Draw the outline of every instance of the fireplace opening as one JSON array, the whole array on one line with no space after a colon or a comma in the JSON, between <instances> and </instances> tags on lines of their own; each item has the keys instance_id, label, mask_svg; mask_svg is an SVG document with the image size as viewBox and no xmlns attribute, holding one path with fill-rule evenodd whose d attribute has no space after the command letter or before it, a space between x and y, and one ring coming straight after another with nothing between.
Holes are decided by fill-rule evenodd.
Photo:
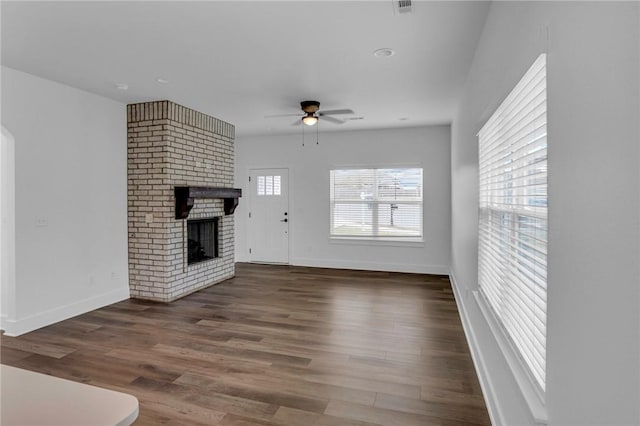
<instances>
[{"instance_id":1,"label":"fireplace opening","mask_svg":"<svg viewBox=\"0 0 640 426\"><path fill-rule=\"evenodd\" d=\"M219 216L214 218L191 220L187 220L187 234L188 264L192 264L209 260L219 257L218 252L218 243L219 235L218 226Z\"/></svg>"}]
</instances>

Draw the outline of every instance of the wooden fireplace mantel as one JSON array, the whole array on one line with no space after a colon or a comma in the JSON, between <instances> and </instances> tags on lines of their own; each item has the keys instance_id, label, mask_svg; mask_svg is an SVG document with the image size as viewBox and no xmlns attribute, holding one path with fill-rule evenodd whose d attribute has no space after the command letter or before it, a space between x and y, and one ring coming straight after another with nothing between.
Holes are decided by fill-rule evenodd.
<instances>
[{"instance_id":1,"label":"wooden fireplace mantel","mask_svg":"<svg viewBox=\"0 0 640 426\"><path fill-rule=\"evenodd\" d=\"M184 219L188 217L190 211L193 207L196 198L205 199L224 199L224 209L225 215L233 214L238 204L239 199L242 195L241 189L217 187L184 186L182 187L175 187L175 197L176 201L175 208L176 219Z\"/></svg>"}]
</instances>

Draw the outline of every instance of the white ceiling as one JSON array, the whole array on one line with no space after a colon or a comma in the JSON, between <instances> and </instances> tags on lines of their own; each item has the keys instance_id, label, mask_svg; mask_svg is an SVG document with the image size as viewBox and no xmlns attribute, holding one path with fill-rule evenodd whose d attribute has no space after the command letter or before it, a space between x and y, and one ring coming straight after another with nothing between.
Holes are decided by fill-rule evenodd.
<instances>
[{"instance_id":1,"label":"white ceiling","mask_svg":"<svg viewBox=\"0 0 640 426\"><path fill-rule=\"evenodd\" d=\"M396 14L391 0L379 1L112 2L1 2L1 52L3 65L98 94L125 103L168 99L235 124L237 136L299 132L300 128L292 125L296 117L264 118L271 114L298 113L301 100L319 100L323 109L351 108L361 119L338 125L321 121L320 131L418 126L451 122L488 9L487 2L430 2L414 1L412 14ZM392 47L397 54L386 58L373 57L373 50ZM127 83L128 91L117 90L116 83ZM157 83L157 78L168 80L168 84Z\"/></svg>"}]
</instances>

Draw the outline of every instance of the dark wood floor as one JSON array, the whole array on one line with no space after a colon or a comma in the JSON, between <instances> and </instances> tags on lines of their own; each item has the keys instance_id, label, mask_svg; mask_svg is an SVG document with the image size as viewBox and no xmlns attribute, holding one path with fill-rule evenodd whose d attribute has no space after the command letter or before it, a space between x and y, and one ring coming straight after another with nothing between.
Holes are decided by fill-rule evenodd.
<instances>
[{"instance_id":1,"label":"dark wood floor","mask_svg":"<svg viewBox=\"0 0 640 426\"><path fill-rule=\"evenodd\" d=\"M448 278L436 276L238 264L235 278L167 305L132 300L118 303L16 338L2 337L1 363L133 394L140 400L139 426L155 424L351 426L360 425L489 425L490 423L458 315Z\"/></svg>"}]
</instances>

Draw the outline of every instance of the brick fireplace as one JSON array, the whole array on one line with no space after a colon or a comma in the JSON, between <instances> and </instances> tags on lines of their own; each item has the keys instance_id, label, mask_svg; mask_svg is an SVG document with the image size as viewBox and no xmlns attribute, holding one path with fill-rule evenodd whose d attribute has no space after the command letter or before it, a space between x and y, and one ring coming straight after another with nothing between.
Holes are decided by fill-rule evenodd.
<instances>
[{"instance_id":1,"label":"brick fireplace","mask_svg":"<svg viewBox=\"0 0 640 426\"><path fill-rule=\"evenodd\" d=\"M128 137L128 237L130 288L131 297L165 302L169 302L234 276L234 217L224 198L190 198L191 204L186 212L189 221L215 220L217 237L215 257L192 263L188 262L190 237L186 218L177 218L176 187L231 188L233 184L234 162L234 126L223 121L169 101L159 101L127 105Z\"/></svg>"}]
</instances>

